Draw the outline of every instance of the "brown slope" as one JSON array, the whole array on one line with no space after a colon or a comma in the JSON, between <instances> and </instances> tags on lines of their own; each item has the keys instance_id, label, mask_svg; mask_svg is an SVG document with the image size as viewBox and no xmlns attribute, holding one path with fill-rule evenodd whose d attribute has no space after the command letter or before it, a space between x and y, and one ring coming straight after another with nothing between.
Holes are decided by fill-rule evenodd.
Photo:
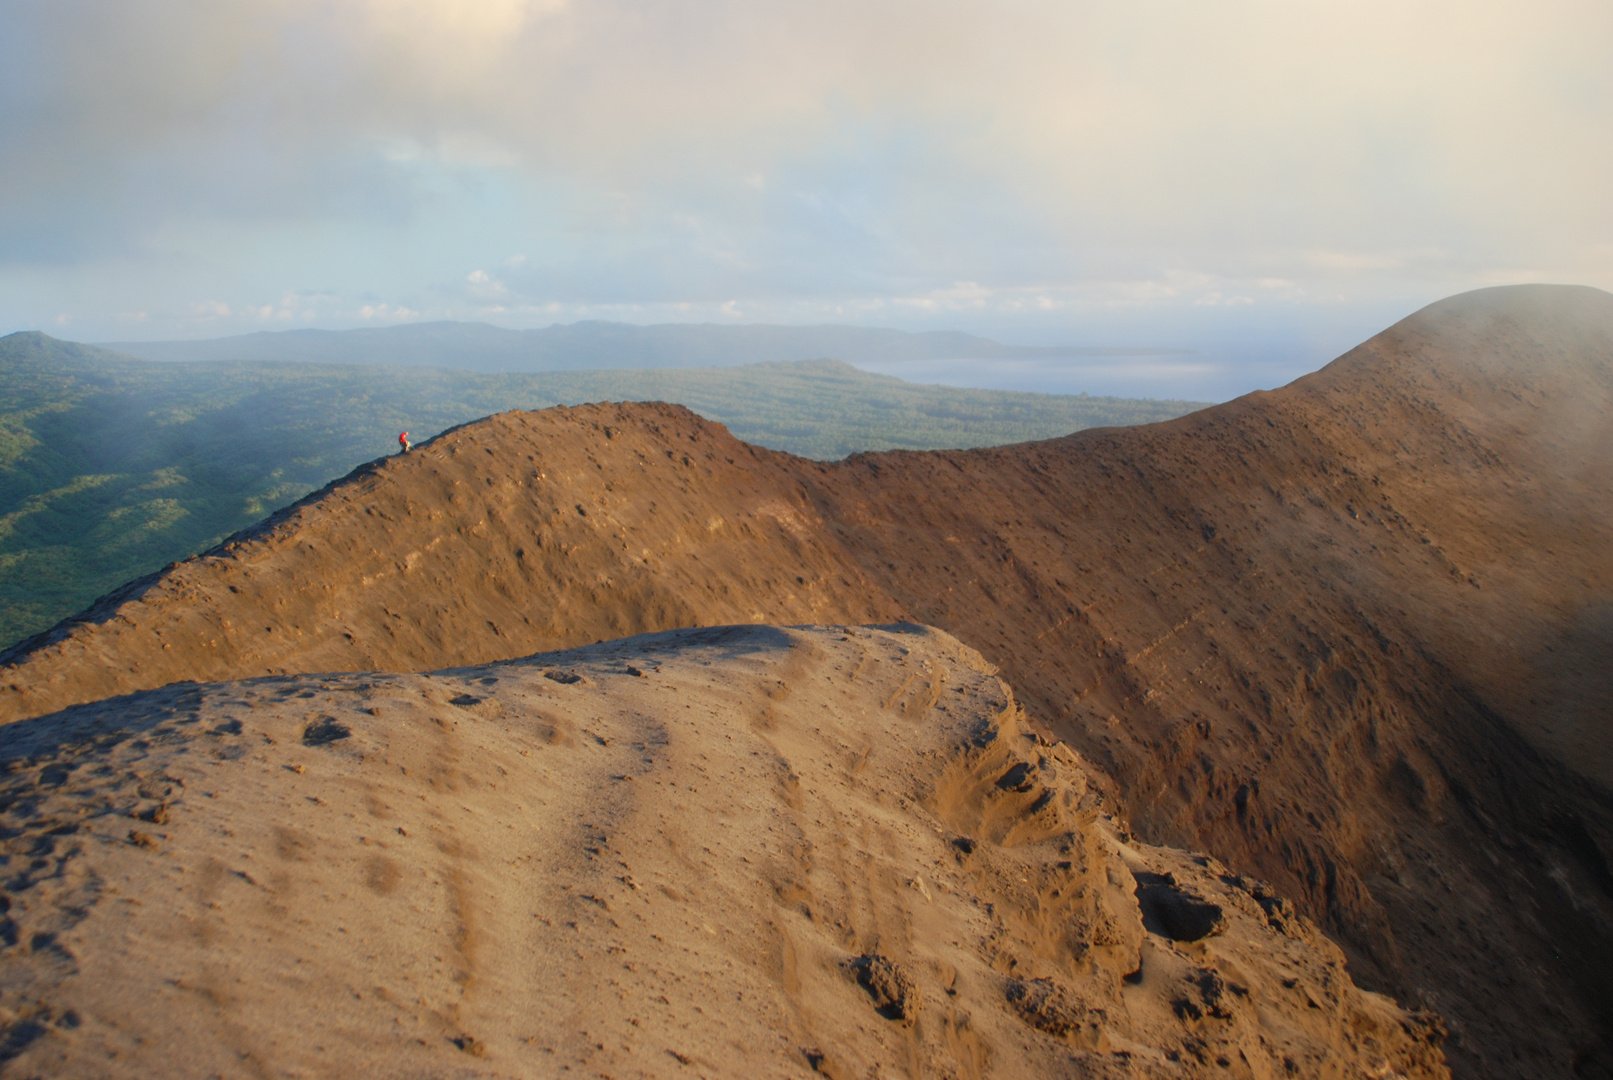
<instances>
[{"instance_id":1,"label":"brown slope","mask_svg":"<svg viewBox=\"0 0 1613 1080\"><path fill-rule=\"evenodd\" d=\"M657 629L739 622L875 621L896 617L898 609L824 530L783 455L749 446L680 406L635 403L506 413L445 433L411 453L371 463L208 554L127 586L80 617L11 650L0 696L0 719L8 720L179 680L215 680L293 671L422 670L448 663L477 663Z\"/></svg>"},{"instance_id":2,"label":"brown slope","mask_svg":"<svg viewBox=\"0 0 1613 1080\"><path fill-rule=\"evenodd\" d=\"M1605 403L1613 386L1613 297L1590 290L1510 289L1462 296L1418 314L1307 380L1167 424L966 455L889 455L849 469L818 507L870 567L888 566L888 586L916 619L951 628L1002 665L1035 713L1112 770L1142 833L1204 846L1297 890L1352 950L1358 977L1444 1011L1455 1028L1451 1058L1469 1075L1569 1075L1576 1059L1604 1060L1610 990L1609 772L1576 748L1606 737L1613 551Z\"/></svg>"},{"instance_id":3,"label":"brown slope","mask_svg":"<svg viewBox=\"0 0 1613 1080\"><path fill-rule=\"evenodd\" d=\"M868 455L828 467L746 447L680 409L604 406L493 418L355 476L234 548L181 566L13 655L3 706L13 718L177 678L228 678L274 670L411 669L484 660L693 622L916 619L946 627L1002 666L1037 715L1113 772L1144 835L1206 848L1293 891L1350 948L1358 976L1451 1018L1453 1061L1469 1075L1567 1075L1577 1056L1591 1069L1609 1024L1609 778L1604 755L1611 592L1606 425L1613 298L1590 289L1519 288L1472 293L1425 309L1308 379L1170 423L978 452Z\"/></svg>"}]
</instances>

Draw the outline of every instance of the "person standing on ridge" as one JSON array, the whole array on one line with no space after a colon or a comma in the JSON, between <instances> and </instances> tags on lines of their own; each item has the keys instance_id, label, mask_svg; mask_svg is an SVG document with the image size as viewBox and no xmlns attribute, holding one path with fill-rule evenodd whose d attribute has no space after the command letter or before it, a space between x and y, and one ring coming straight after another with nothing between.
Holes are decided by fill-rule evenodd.
<instances>
[{"instance_id":1,"label":"person standing on ridge","mask_svg":"<svg viewBox=\"0 0 1613 1080\"><path fill-rule=\"evenodd\" d=\"M399 434L398 440L400 447L400 453L406 453L412 449L412 444L409 438L409 434L406 430Z\"/></svg>"}]
</instances>

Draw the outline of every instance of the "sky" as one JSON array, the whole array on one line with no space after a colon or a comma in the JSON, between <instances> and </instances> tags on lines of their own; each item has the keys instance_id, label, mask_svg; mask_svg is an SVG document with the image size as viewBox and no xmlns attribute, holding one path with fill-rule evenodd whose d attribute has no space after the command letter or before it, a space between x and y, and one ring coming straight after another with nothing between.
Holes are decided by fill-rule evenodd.
<instances>
[{"instance_id":1,"label":"sky","mask_svg":"<svg viewBox=\"0 0 1613 1080\"><path fill-rule=\"evenodd\" d=\"M260 330L458 319L529 328L584 319L852 324L970 331L1014 343L1190 347L1243 389L1293 377L1437 298L1489 284L1547 280L1613 288L1613 5L1601 0L1106 1L665 0L5 0L0 22L0 331L35 329L78 341L212 337ZM1161 393L1190 387L1176 364L1156 364Z\"/></svg>"}]
</instances>

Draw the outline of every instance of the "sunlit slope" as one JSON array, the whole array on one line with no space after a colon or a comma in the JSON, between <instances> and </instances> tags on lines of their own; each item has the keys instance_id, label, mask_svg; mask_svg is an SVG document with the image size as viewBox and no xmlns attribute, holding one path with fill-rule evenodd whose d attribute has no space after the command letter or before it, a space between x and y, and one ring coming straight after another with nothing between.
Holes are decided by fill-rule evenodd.
<instances>
[{"instance_id":1,"label":"sunlit slope","mask_svg":"<svg viewBox=\"0 0 1613 1080\"><path fill-rule=\"evenodd\" d=\"M183 678L215 679L293 670L427 669L700 622L862 622L906 617L947 628L1004 669L1037 719L1108 769L1143 835L1199 846L1272 880L1341 938L1360 979L1441 1011L1453 1023L1452 1059L1471 1075L1556 1075L1607 1050L1610 950L1608 773L1597 742L1605 728L1606 617L1613 587L1606 431L1613 297L1590 289L1526 287L1472 293L1426 308L1306 380L1167 423L979 451L864 455L832 466L751 448L682 409L616 405L503 416L450 433L414 454L367 468L236 544L133 587L10 661L4 705L13 718Z\"/></svg>"},{"instance_id":2,"label":"sunlit slope","mask_svg":"<svg viewBox=\"0 0 1613 1080\"><path fill-rule=\"evenodd\" d=\"M543 1077L566 1075L1085 1077L1444 1076L1436 1024L1352 985L1339 950L1264 886L1185 852L1122 842L1078 755L1030 732L1010 690L974 652L947 635L910 625L890 628L748 626L676 631L515 661L424 675L301 676L155 690L12 726L0 756L0 800L27 813L0 843L29 855L31 868L8 876L8 934L35 946L0 950L6 1075L101 1078L224 1075Z\"/></svg>"},{"instance_id":3,"label":"sunlit slope","mask_svg":"<svg viewBox=\"0 0 1613 1080\"><path fill-rule=\"evenodd\" d=\"M81 621L64 625L13 657L30 672L2 695L16 716L187 678L215 679L309 670L418 670L452 662L481 662L656 629L723 622L763 621L771 612L784 622L889 619L899 612L818 520L785 455L748 446L679 405L565 406L537 413L505 413L445 434L410 453L375 461L216 550L116 592Z\"/></svg>"}]
</instances>

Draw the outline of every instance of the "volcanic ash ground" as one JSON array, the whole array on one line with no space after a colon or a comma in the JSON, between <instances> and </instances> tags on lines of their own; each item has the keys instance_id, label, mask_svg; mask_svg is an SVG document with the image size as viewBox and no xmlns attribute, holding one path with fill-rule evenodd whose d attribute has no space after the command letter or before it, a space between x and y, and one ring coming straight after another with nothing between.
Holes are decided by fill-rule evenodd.
<instances>
[{"instance_id":1,"label":"volcanic ash ground","mask_svg":"<svg viewBox=\"0 0 1613 1080\"><path fill-rule=\"evenodd\" d=\"M1434 1023L1352 985L1338 950L1269 889L1199 856L1125 843L1076 754L1041 737L981 656L944 633L919 627L782 629L762 626L678 631L440 674L308 676L168 687L9 726L4 753L4 951L0 953L0 1074L7 1076L736 1076L1445 1076Z\"/></svg>"}]
</instances>

